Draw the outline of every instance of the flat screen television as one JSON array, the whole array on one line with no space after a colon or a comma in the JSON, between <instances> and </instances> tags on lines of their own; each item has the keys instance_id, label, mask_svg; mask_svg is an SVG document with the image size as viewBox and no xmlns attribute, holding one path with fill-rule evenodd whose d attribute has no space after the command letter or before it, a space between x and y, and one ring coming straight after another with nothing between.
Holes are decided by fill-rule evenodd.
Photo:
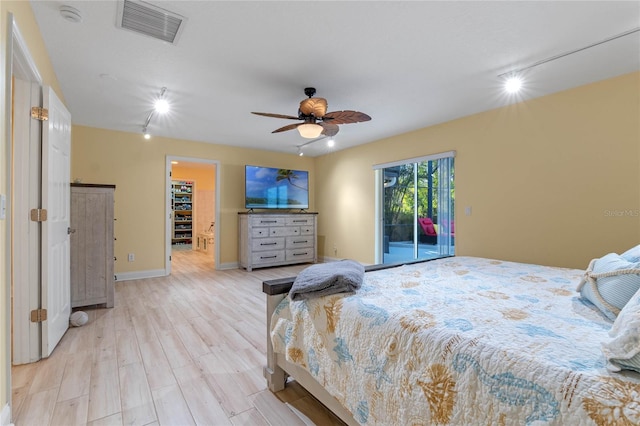
<instances>
[{"instance_id":1,"label":"flat screen television","mask_svg":"<svg viewBox=\"0 0 640 426\"><path fill-rule=\"evenodd\" d=\"M245 167L245 207L249 209L309 209L309 190L308 171L285 169L247 165Z\"/></svg>"}]
</instances>

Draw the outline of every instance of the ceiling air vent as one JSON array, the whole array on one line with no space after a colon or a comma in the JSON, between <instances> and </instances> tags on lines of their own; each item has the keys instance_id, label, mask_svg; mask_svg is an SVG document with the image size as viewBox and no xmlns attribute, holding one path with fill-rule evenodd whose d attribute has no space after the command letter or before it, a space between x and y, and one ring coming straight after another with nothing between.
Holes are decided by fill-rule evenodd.
<instances>
[{"instance_id":1,"label":"ceiling air vent","mask_svg":"<svg viewBox=\"0 0 640 426\"><path fill-rule=\"evenodd\" d=\"M118 1L117 21L116 26L122 28L126 29L174 44L176 43L187 19L182 16L146 2L129 0Z\"/></svg>"}]
</instances>

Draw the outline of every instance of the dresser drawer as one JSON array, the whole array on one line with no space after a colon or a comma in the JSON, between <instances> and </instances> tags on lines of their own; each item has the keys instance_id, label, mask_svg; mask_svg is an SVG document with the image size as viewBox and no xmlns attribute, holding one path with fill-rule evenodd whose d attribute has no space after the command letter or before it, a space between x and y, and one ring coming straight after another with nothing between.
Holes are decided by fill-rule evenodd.
<instances>
[{"instance_id":1,"label":"dresser drawer","mask_svg":"<svg viewBox=\"0 0 640 426\"><path fill-rule=\"evenodd\" d=\"M304 236L303 235L295 237L286 237L286 249L292 249L308 247L314 247L314 240L313 235L308 235Z\"/></svg>"},{"instance_id":2,"label":"dresser drawer","mask_svg":"<svg viewBox=\"0 0 640 426\"><path fill-rule=\"evenodd\" d=\"M251 233L252 238L264 238L269 236L269 228L265 227L256 227L252 228Z\"/></svg>"},{"instance_id":3,"label":"dresser drawer","mask_svg":"<svg viewBox=\"0 0 640 426\"><path fill-rule=\"evenodd\" d=\"M314 235L315 233L315 228L312 224L311 226L302 226L300 229L300 235Z\"/></svg>"},{"instance_id":4,"label":"dresser drawer","mask_svg":"<svg viewBox=\"0 0 640 426\"><path fill-rule=\"evenodd\" d=\"M296 216L294 217L289 217L285 218L285 225L288 226L314 225L314 217L308 217Z\"/></svg>"},{"instance_id":5,"label":"dresser drawer","mask_svg":"<svg viewBox=\"0 0 640 426\"><path fill-rule=\"evenodd\" d=\"M252 250L255 251L276 250L280 250L284 249L285 245L285 238L260 238L252 241Z\"/></svg>"},{"instance_id":6,"label":"dresser drawer","mask_svg":"<svg viewBox=\"0 0 640 426\"><path fill-rule=\"evenodd\" d=\"M285 226L285 217L251 217L250 222L252 226Z\"/></svg>"},{"instance_id":7,"label":"dresser drawer","mask_svg":"<svg viewBox=\"0 0 640 426\"><path fill-rule=\"evenodd\" d=\"M267 251L252 253L252 263L257 265L260 264L268 264L277 262L281 262L285 260L285 251L281 250L276 250L272 251Z\"/></svg>"},{"instance_id":8,"label":"dresser drawer","mask_svg":"<svg viewBox=\"0 0 640 426\"><path fill-rule=\"evenodd\" d=\"M290 236L295 236L300 235L300 228L298 227L272 227L274 228L269 228L269 235L272 237L284 236L282 237Z\"/></svg>"},{"instance_id":9,"label":"dresser drawer","mask_svg":"<svg viewBox=\"0 0 640 426\"><path fill-rule=\"evenodd\" d=\"M309 248L289 249L286 250L286 261L313 261L314 257L314 247L307 247Z\"/></svg>"}]
</instances>

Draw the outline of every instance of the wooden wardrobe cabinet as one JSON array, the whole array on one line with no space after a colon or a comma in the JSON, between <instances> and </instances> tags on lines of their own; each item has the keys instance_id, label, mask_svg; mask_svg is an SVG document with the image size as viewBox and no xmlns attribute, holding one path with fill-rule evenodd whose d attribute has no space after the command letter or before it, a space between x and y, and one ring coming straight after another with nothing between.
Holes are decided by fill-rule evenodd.
<instances>
[{"instance_id":1,"label":"wooden wardrobe cabinet","mask_svg":"<svg viewBox=\"0 0 640 426\"><path fill-rule=\"evenodd\" d=\"M71 306L74 307L104 304L107 308L114 307L114 199L115 185L81 184L72 183L71 188L70 236L70 255L71 269L70 273L71 291Z\"/></svg>"}]
</instances>

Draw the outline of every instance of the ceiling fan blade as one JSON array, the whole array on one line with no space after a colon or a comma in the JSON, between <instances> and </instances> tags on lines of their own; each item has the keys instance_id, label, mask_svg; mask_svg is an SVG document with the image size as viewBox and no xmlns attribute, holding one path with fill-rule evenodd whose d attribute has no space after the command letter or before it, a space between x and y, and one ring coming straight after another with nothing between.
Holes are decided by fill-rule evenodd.
<instances>
[{"instance_id":1,"label":"ceiling fan blade","mask_svg":"<svg viewBox=\"0 0 640 426\"><path fill-rule=\"evenodd\" d=\"M321 134L322 134L329 137L334 136L338 133L339 129L338 125L331 123L320 122L316 123L323 127L323 130Z\"/></svg>"},{"instance_id":2,"label":"ceiling fan blade","mask_svg":"<svg viewBox=\"0 0 640 426\"><path fill-rule=\"evenodd\" d=\"M300 125L305 123L295 123L293 124L287 125L273 131L272 133L275 133L282 132L294 129L298 127Z\"/></svg>"},{"instance_id":3,"label":"ceiling fan blade","mask_svg":"<svg viewBox=\"0 0 640 426\"><path fill-rule=\"evenodd\" d=\"M362 122L371 120L370 116L364 113L356 111L349 110L337 111L326 113L322 119L332 124L345 124Z\"/></svg>"},{"instance_id":4,"label":"ceiling fan blade","mask_svg":"<svg viewBox=\"0 0 640 426\"><path fill-rule=\"evenodd\" d=\"M299 117L288 115L278 114L268 113L256 112L252 112L252 114L269 117L275 118L292 119L296 120L300 119Z\"/></svg>"},{"instance_id":5,"label":"ceiling fan blade","mask_svg":"<svg viewBox=\"0 0 640 426\"><path fill-rule=\"evenodd\" d=\"M312 115L318 118L324 117L327 107L327 103L326 99L322 98L312 98L301 100L299 109L302 114L307 115Z\"/></svg>"}]
</instances>

